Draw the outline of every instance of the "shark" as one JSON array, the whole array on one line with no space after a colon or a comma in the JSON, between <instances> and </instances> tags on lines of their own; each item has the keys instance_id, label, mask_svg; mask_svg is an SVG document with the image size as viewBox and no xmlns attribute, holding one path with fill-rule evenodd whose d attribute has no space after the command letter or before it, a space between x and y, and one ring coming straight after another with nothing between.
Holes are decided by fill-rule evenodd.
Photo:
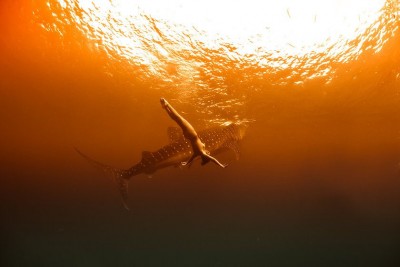
<instances>
[{"instance_id":1,"label":"shark","mask_svg":"<svg viewBox=\"0 0 400 267\"><path fill-rule=\"evenodd\" d=\"M169 144L168 144L153 152L143 150L141 159L138 163L127 169L120 169L99 162L91 158L76 148L74 149L90 163L114 179L121 196L123 205L129 211L128 200L128 185L130 178L142 174L150 176L160 169L172 166L180 166L182 162L187 160L192 156L193 151L189 140L184 137L181 129L176 127L169 127L168 130ZM200 139L206 146L211 155L215 155L227 150L233 151L238 161L239 157L239 144L246 132L247 126L243 124L231 123L222 126L206 129L198 133Z\"/></svg>"}]
</instances>

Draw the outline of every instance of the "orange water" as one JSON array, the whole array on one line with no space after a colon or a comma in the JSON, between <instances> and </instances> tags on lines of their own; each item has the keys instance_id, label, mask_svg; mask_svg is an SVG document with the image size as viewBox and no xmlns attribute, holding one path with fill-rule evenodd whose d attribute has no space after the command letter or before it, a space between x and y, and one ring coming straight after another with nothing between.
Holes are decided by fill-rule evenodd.
<instances>
[{"instance_id":1,"label":"orange water","mask_svg":"<svg viewBox=\"0 0 400 267\"><path fill-rule=\"evenodd\" d=\"M65 255L65 262L75 264L86 257L78 249L94 247L86 258L88 265L111 261L146 262L146 253L155 252L163 260L172 260L178 251L184 251L182 262L213 264L245 263L251 258L255 261L301 266L301 259L309 265L336 266L342 259L345 266L368 262L375 266L389 266L396 258L395 248L400 239L397 227L400 222L399 173L400 151L400 60L399 1L353 2L327 1L328 9L317 2L305 1L303 8L293 1L263 4L253 0L243 6L223 2L196 4L174 1L170 5L123 1L99 1L96 5L89 1L1 1L0 6L0 89L1 168L3 183L2 205L11 219L3 221L10 262L15 262L18 249L23 251L22 262L55 263L69 245L73 247ZM83 162L72 148L76 146L100 161L120 167L128 167L138 161L142 150L154 150L167 143L166 128L173 125L160 106L159 97L165 97L199 129L230 121L249 123L248 133L241 146L241 158L238 162L230 152L219 156L231 165L225 171L213 166L194 166L191 170L168 169L158 172L151 181L141 175L130 182L131 213L124 214L112 184ZM331 261L313 257L312 251L317 249ZM144 253L137 256L121 251L123 247ZM46 259L47 252L59 256Z\"/></svg>"}]
</instances>

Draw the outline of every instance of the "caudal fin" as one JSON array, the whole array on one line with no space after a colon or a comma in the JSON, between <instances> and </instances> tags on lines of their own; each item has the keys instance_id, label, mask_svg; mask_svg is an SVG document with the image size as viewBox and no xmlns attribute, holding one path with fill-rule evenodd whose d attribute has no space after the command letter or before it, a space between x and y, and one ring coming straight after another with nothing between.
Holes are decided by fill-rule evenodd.
<instances>
[{"instance_id":1,"label":"caudal fin","mask_svg":"<svg viewBox=\"0 0 400 267\"><path fill-rule=\"evenodd\" d=\"M115 168L101 163L92 159L86 155L84 154L76 148L75 149L76 151L90 163L97 168L100 169L109 176L113 178L117 185L117 187L121 195L123 204L126 209L129 210L128 203L127 205L128 199L128 184L130 175L129 171Z\"/></svg>"}]
</instances>

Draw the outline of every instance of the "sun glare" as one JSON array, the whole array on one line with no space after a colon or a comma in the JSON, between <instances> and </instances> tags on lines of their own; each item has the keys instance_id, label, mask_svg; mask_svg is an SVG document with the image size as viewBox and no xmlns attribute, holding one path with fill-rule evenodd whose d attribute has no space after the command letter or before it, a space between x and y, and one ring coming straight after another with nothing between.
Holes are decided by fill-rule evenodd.
<instances>
[{"instance_id":1,"label":"sun glare","mask_svg":"<svg viewBox=\"0 0 400 267\"><path fill-rule=\"evenodd\" d=\"M208 0L204 1L150 1L142 0L136 2L137 7L153 17L167 22L171 24L178 24L195 28L205 33L210 42L218 40L225 40L239 47L245 52L261 47L267 50L285 50L292 54L305 53L327 44L326 42L334 42L340 39L352 39L362 32L373 22L377 19L385 1L381 0L366 1L362 0L332 0L328 1L310 0L298 1L294 0L270 1L261 0L223 1ZM134 5L123 1L116 5L123 10L134 10ZM129 11L123 15L129 16Z\"/></svg>"},{"instance_id":2,"label":"sun glare","mask_svg":"<svg viewBox=\"0 0 400 267\"><path fill-rule=\"evenodd\" d=\"M191 1L187 0L138 0L134 1L128 0L59 0L60 6L66 9L71 6L79 6L80 14L75 14L78 27L92 40L107 51L113 51L121 57L136 64L151 66L162 58L166 61L174 62L174 54L182 50L189 50L200 44L203 49L225 49L228 43L232 57L246 58L249 54L259 65L274 66L273 58L301 57L310 53L324 53L328 56L343 62L357 57L357 51L353 51L351 55L338 56L348 49L349 43L358 38L379 19L386 0L301 0L240 0L236 1L216 0Z\"/></svg>"}]
</instances>

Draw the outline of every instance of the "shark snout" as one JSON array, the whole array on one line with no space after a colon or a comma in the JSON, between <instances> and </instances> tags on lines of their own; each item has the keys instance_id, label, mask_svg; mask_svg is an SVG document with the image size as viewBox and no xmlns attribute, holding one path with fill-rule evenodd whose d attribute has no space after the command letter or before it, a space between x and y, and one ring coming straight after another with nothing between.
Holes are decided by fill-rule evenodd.
<instances>
[{"instance_id":1,"label":"shark snout","mask_svg":"<svg viewBox=\"0 0 400 267\"><path fill-rule=\"evenodd\" d=\"M248 126L244 124L239 124L238 127L238 136L241 141L244 137L246 133Z\"/></svg>"}]
</instances>

